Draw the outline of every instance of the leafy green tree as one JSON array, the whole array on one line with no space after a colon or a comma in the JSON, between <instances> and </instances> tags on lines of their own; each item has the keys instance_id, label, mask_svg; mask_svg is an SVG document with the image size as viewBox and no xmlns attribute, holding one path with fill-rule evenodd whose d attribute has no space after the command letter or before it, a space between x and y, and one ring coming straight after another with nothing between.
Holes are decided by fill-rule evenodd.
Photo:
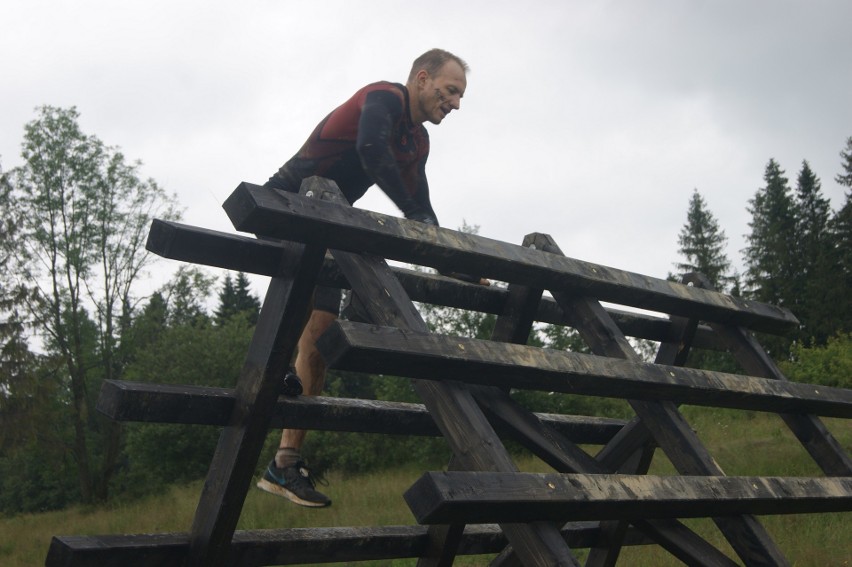
<instances>
[{"instance_id":1,"label":"leafy green tree","mask_svg":"<svg viewBox=\"0 0 852 567\"><path fill-rule=\"evenodd\" d=\"M841 333L828 339L825 345L809 347L803 344L799 344L794 347L794 361L782 362L782 368L786 375L792 379L801 382L844 388L852 388L852 335L845 333Z\"/></svg>"},{"instance_id":2,"label":"leafy green tree","mask_svg":"<svg viewBox=\"0 0 852 567\"><path fill-rule=\"evenodd\" d=\"M210 319L205 307L206 299L210 294L216 279L195 266L181 266L169 282L159 292L165 302L165 321L167 326L202 325L209 323Z\"/></svg>"},{"instance_id":3,"label":"leafy green tree","mask_svg":"<svg viewBox=\"0 0 852 567\"><path fill-rule=\"evenodd\" d=\"M219 304L215 312L215 317L217 324L222 324L238 313L246 313L250 325L256 324L259 315L260 301L250 290L250 283L245 273L239 271L235 281L230 274L226 274L222 289L219 293Z\"/></svg>"},{"instance_id":4,"label":"leafy green tree","mask_svg":"<svg viewBox=\"0 0 852 567\"><path fill-rule=\"evenodd\" d=\"M37 118L26 125L22 150L23 165L12 171L14 213L23 220L18 240L4 250L19 261L21 282L38 292L37 301L28 302L28 313L51 351L62 359L74 414L73 453L83 502L107 499L109 481L116 468L121 442L120 426L100 418L94 410L99 380L120 378L126 364L126 350L120 346L130 324L136 299L132 290L152 258L143 246L152 217L177 219L173 201L154 181L139 178L139 163L128 164L120 151L81 131L76 108L64 109L46 106L37 109ZM97 432L95 445L90 433Z\"/></svg>"},{"instance_id":5,"label":"leafy green tree","mask_svg":"<svg viewBox=\"0 0 852 567\"><path fill-rule=\"evenodd\" d=\"M783 171L774 159L770 159L766 167L764 177L765 187L759 189L750 201L748 210L752 215L745 253L746 270L744 295L756 300L790 308L795 307L793 282L797 276L795 272L798 262L796 258L796 220L793 198ZM776 358L784 358L789 354L790 337L766 337L762 342Z\"/></svg>"},{"instance_id":6,"label":"leafy green tree","mask_svg":"<svg viewBox=\"0 0 852 567\"><path fill-rule=\"evenodd\" d=\"M675 264L678 271L676 279L679 280L684 275L691 272L699 272L705 275L717 290L726 292L734 278L728 275L730 263L724 251L727 242L727 238L698 190L694 189L688 208L687 219L679 234L678 241L680 247L679 252L686 260Z\"/></svg>"},{"instance_id":7,"label":"leafy green tree","mask_svg":"<svg viewBox=\"0 0 852 567\"><path fill-rule=\"evenodd\" d=\"M134 322L134 335L139 342L148 346L139 350L124 376L129 380L168 384L234 388L244 361L253 330L247 320L248 313L238 313L219 325L214 325L213 320L195 308L205 303L213 280L197 271L184 270L176 275L173 281L155 294ZM133 494L144 494L164 484L188 481L203 477L209 466L220 431L217 427L171 424L128 424L125 454L126 469L117 479L119 490ZM190 282L201 282L198 286Z\"/></svg>"},{"instance_id":8,"label":"leafy green tree","mask_svg":"<svg viewBox=\"0 0 852 567\"><path fill-rule=\"evenodd\" d=\"M44 407L40 402L46 389L35 375L36 356L30 351L25 332L25 321L19 308L33 298L25 287L17 284L11 276L16 270L13 257L3 254L0 258L0 449L5 453L35 437L40 425L39 409ZM10 205L12 189L9 180L0 167L0 209L7 212L0 221L0 241L4 247L10 246L17 240L22 220L16 215Z\"/></svg>"}]
</instances>

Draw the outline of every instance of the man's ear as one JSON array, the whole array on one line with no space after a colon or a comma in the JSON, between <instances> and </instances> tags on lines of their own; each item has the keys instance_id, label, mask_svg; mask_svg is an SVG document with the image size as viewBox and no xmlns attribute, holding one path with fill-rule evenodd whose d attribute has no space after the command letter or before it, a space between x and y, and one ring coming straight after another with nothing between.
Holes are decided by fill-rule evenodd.
<instances>
[{"instance_id":1,"label":"man's ear","mask_svg":"<svg viewBox=\"0 0 852 567\"><path fill-rule=\"evenodd\" d=\"M415 76L415 84L420 87L424 87L426 82L430 77L429 73L425 69L421 69Z\"/></svg>"}]
</instances>

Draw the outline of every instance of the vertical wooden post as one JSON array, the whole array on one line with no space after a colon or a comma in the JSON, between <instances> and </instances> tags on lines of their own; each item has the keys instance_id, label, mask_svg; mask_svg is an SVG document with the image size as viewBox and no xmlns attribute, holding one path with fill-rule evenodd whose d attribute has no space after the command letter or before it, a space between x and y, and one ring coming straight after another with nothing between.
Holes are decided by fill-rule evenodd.
<instances>
[{"instance_id":1,"label":"vertical wooden post","mask_svg":"<svg viewBox=\"0 0 852 567\"><path fill-rule=\"evenodd\" d=\"M244 365L237 384L235 405L229 423L222 432L204 485L191 530L188 565L195 567L217 567L227 565L231 541L268 432L269 420L281 389L281 380L288 368L310 308L314 285L325 255L325 247L289 244L282 255L281 275L271 279Z\"/></svg>"}]
</instances>

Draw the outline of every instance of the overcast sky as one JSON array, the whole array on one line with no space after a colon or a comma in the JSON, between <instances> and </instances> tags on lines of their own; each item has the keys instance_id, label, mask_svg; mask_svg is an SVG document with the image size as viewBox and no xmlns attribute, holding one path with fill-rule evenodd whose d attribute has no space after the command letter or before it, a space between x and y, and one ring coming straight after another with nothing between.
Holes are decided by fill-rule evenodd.
<instances>
[{"instance_id":1,"label":"overcast sky","mask_svg":"<svg viewBox=\"0 0 852 567\"><path fill-rule=\"evenodd\" d=\"M433 148L427 170L435 209L443 226L479 225L482 235L517 244L530 232L550 233L568 256L663 278L678 260L677 241L693 189L700 191L728 237L727 255L739 268L749 219L748 201L760 186L767 161L775 157L794 186L803 159L809 161L834 209L842 205L845 190L835 182L846 140L852 133L852 4L849 0L535 1L394 2L385 0L205 1L4 0L0 38L0 161L5 171L19 164L24 124L34 119L37 105L77 106L82 129L143 163L141 172L178 196L187 224L234 232L220 205L241 181L261 183L298 149L317 122L364 84L378 80L405 81L413 58L432 47L444 47L465 59L471 68L462 107L439 126L428 125ZM399 215L379 189L372 189L357 206Z\"/></svg>"}]
</instances>

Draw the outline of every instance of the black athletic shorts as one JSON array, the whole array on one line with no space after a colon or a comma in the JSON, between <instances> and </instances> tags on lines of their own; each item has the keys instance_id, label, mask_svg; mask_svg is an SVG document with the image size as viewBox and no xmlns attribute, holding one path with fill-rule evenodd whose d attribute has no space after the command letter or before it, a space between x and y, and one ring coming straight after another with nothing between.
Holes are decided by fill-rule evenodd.
<instances>
[{"instance_id":1,"label":"black athletic shorts","mask_svg":"<svg viewBox=\"0 0 852 567\"><path fill-rule=\"evenodd\" d=\"M314 296L314 300L313 309L329 312L339 316L340 311L341 295L342 290L339 288L323 286L316 286Z\"/></svg>"}]
</instances>

